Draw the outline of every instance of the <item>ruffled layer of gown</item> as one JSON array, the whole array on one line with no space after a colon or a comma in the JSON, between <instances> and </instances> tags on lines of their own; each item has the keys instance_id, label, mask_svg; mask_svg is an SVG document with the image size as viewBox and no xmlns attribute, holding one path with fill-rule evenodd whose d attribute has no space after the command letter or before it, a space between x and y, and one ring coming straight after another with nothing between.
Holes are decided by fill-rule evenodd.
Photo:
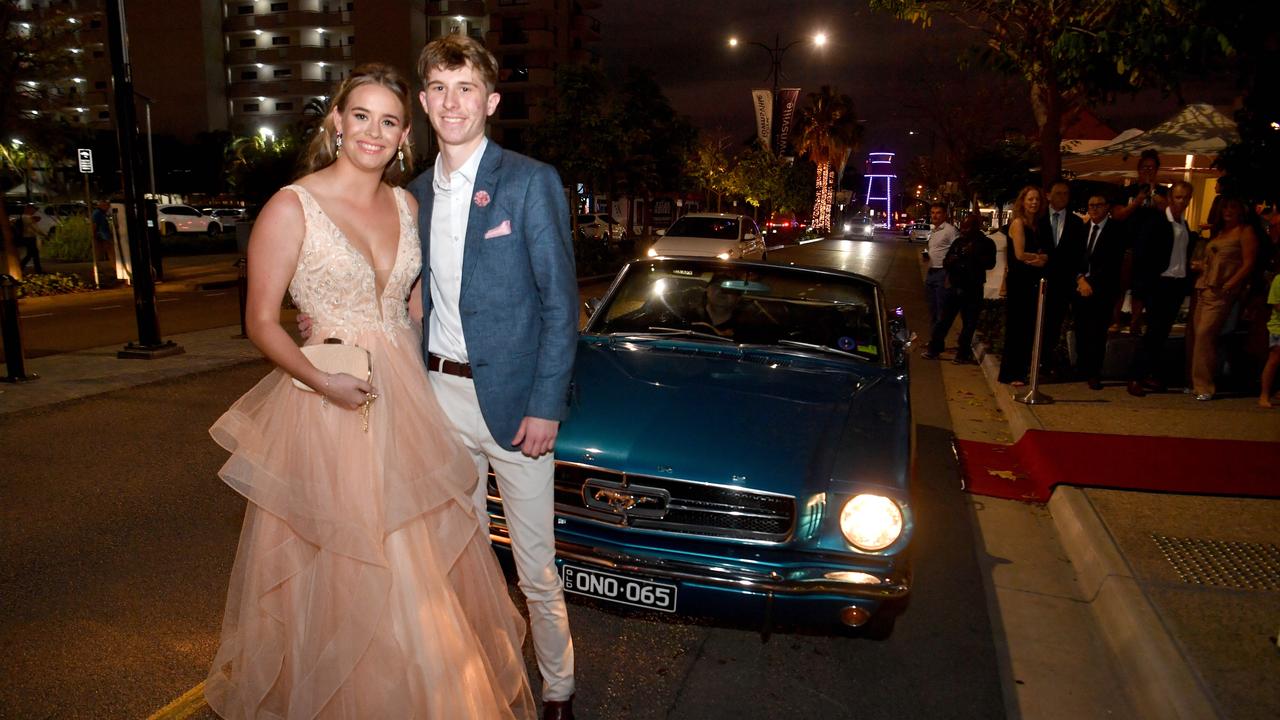
<instances>
[{"instance_id":1,"label":"ruffled layer of gown","mask_svg":"<svg viewBox=\"0 0 1280 720\"><path fill-rule=\"evenodd\" d=\"M536 712L521 651L525 629L470 497L477 471L437 405L418 352L420 336L407 322L384 322L372 327L315 327L313 342L336 336L370 350L377 400L372 403L365 432L360 413L321 403L321 396L295 388L287 374L277 369L237 401L209 431L232 454L219 475L249 502L229 589L221 642L205 691L210 707L224 718L327 718L353 720L428 718L527 718ZM308 225L319 222L308 206Z\"/></svg>"}]
</instances>

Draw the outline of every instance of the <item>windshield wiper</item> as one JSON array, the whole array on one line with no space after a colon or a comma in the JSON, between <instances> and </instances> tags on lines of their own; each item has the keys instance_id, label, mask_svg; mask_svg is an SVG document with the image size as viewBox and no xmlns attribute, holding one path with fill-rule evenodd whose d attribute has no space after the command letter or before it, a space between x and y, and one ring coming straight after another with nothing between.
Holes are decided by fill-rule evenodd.
<instances>
[{"instance_id":1,"label":"windshield wiper","mask_svg":"<svg viewBox=\"0 0 1280 720\"><path fill-rule=\"evenodd\" d=\"M780 339L776 341L777 345L807 349L820 351L862 360L868 359L866 356L823 345L798 341L787 339Z\"/></svg>"},{"instance_id":2,"label":"windshield wiper","mask_svg":"<svg viewBox=\"0 0 1280 720\"><path fill-rule=\"evenodd\" d=\"M617 332L609 333L609 337L631 337L642 338L665 337L688 337L737 344L732 338L720 336L712 333L706 333L684 328L675 328L659 326L650 326L647 332L634 331L630 332Z\"/></svg>"}]
</instances>

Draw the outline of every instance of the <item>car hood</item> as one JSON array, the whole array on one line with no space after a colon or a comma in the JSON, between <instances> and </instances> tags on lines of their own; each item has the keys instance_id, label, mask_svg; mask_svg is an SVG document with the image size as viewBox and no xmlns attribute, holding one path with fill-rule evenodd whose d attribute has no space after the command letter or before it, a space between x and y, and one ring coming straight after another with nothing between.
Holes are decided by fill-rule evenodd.
<instances>
[{"instance_id":1,"label":"car hood","mask_svg":"<svg viewBox=\"0 0 1280 720\"><path fill-rule=\"evenodd\" d=\"M560 430L556 458L635 474L677 478L800 496L827 491L834 482L897 484L905 480L905 453L895 453L894 433L901 433L902 424L885 418L908 418L903 387L888 369L779 353L740 351L736 347L664 341L633 342L584 338L577 355L570 415Z\"/></svg>"},{"instance_id":2,"label":"car hood","mask_svg":"<svg viewBox=\"0 0 1280 720\"><path fill-rule=\"evenodd\" d=\"M736 240L700 237L678 236L665 236L658 239L651 247L661 255L670 254L692 256L715 256L721 253L736 251L740 242Z\"/></svg>"}]
</instances>

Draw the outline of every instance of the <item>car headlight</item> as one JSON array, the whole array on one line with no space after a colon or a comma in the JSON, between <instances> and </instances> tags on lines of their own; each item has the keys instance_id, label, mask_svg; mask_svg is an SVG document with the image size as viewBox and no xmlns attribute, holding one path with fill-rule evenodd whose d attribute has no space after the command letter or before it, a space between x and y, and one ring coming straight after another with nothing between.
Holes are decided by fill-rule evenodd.
<instances>
[{"instance_id":1,"label":"car headlight","mask_svg":"<svg viewBox=\"0 0 1280 720\"><path fill-rule=\"evenodd\" d=\"M870 225L866 225L863 229L863 235L872 235L874 232L874 226Z\"/></svg>"},{"instance_id":2,"label":"car headlight","mask_svg":"<svg viewBox=\"0 0 1280 720\"><path fill-rule=\"evenodd\" d=\"M651 247L647 251L647 257L657 257L658 253L656 249Z\"/></svg>"},{"instance_id":3,"label":"car headlight","mask_svg":"<svg viewBox=\"0 0 1280 720\"><path fill-rule=\"evenodd\" d=\"M852 227L850 223L847 223L843 224L843 231L846 233L850 232L851 228Z\"/></svg>"},{"instance_id":4,"label":"car headlight","mask_svg":"<svg viewBox=\"0 0 1280 720\"><path fill-rule=\"evenodd\" d=\"M900 537L903 527L903 514L894 501L882 496L870 494L860 494L850 499L844 506L840 515L840 528L846 539L857 548L867 551L879 551L891 545Z\"/></svg>"},{"instance_id":5,"label":"car headlight","mask_svg":"<svg viewBox=\"0 0 1280 720\"><path fill-rule=\"evenodd\" d=\"M716 257L721 260L727 260L731 259L731 254L728 252L721 252Z\"/></svg>"}]
</instances>

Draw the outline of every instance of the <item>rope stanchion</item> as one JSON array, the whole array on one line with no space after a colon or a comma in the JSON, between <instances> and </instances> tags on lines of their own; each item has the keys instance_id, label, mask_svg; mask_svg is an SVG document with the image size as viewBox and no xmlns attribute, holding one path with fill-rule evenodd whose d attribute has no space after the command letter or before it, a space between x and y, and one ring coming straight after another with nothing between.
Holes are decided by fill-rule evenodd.
<instances>
[{"instance_id":1,"label":"rope stanchion","mask_svg":"<svg viewBox=\"0 0 1280 720\"><path fill-rule=\"evenodd\" d=\"M1038 288L1038 300L1030 374L1030 386L1026 393L1019 395L1015 393L1011 398L1015 401L1029 405L1044 404L1050 404L1054 402L1052 397L1039 391L1039 373L1044 314L1046 299L1046 279L1041 277Z\"/></svg>"}]
</instances>

